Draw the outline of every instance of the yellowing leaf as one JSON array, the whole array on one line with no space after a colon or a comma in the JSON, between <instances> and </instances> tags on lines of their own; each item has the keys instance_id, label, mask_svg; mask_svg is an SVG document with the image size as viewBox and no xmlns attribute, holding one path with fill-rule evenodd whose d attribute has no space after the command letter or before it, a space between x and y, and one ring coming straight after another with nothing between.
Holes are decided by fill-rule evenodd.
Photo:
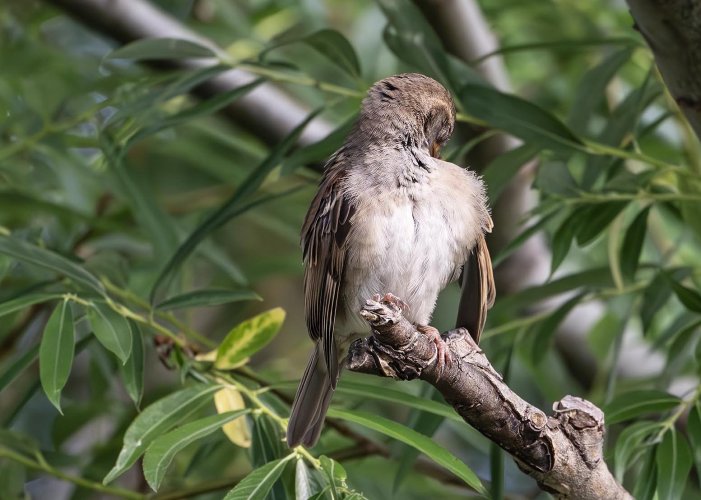
<instances>
[{"instance_id":1,"label":"yellowing leaf","mask_svg":"<svg viewBox=\"0 0 701 500\"><path fill-rule=\"evenodd\" d=\"M225 387L214 394L214 402L219 414L240 410L245 408L245 404L240 392L231 387ZM222 429L232 443L244 448L251 447L251 435L244 415L225 424Z\"/></svg>"},{"instance_id":2,"label":"yellowing leaf","mask_svg":"<svg viewBox=\"0 0 701 500\"><path fill-rule=\"evenodd\" d=\"M217 355L215 363L215 367L219 369L233 369L246 362L248 358L266 345L278 332L285 318L285 311L281 308L275 308L260 314L241 323L230 331L217 350Z\"/></svg>"}]
</instances>

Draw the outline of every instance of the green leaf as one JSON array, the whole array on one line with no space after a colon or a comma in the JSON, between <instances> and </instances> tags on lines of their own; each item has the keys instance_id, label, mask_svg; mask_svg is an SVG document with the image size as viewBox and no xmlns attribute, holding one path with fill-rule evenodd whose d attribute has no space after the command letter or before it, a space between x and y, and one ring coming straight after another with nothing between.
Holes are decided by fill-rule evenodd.
<instances>
[{"instance_id":1,"label":"green leaf","mask_svg":"<svg viewBox=\"0 0 701 500\"><path fill-rule=\"evenodd\" d=\"M210 233L223 225L234 217L255 205L253 204L245 205L249 197L256 192L268 175L281 161L283 157L296 142L308 123L324 109L320 108L308 115L302 123L295 128L243 182L234 194L223 205L200 224L180 246L170 259L152 287L151 296L151 302L154 302L159 289L176 269L180 267L185 260L194 250Z\"/></svg>"},{"instance_id":2,"label":"green leaf","mask_svg":"<svg viewBox=\"0 0 701 500\"><path fill-rule=\"evenodd\" d=\"M656 390L639 390L629 392L615 397L604 409L606 423L610 425L616 423L632 419L641 415L651 413L659 413L667 411L675 407L682 401L678 398L665 392Z\"/></svg>"},{"instance_id":3,"label":"green leaf","mask_svg":"<svg viewBox=\"0 0 701 500\"><path fill-rule=\"evenodd\" d=\"M132 174L126 166L124 160L126 149L117 146L107 134L101 134L101 148L113 174L116 188L120 191L137 222L150 239L153 245L155 254L161 256L167 255L177 244L177 231L171 218L160 208L151 194L147 192L143 185L132 178Z\"/></svg>"},{"instance_id":4,"label":"green leaf","mask_svg":"<svg viewBox=\"0 0 701 500\"><path fill-rule=\"evenodd\" d=\"M196 385L171 394L155 402L142 411L129 426L124 435L123 445L115 464L104 479L102 483L107 484L123 473L136 462L141 455L156 438L190 416L204 404L209 401L215 392L220 389L221 385Z\"/></svg>"},{"instance_id":5,"label":"green leaf","mask_svg":"<svg viewBox=\"0 0 701 500\"><path fill-rule=\"evenodd\" d=\"M351 44L342 34L337 31L329 29L323 29L303 38L302 41L313 48L341 69L354 77L359 77L361 72L360 64L357 56Z\"/></svg>"},{"instance_id":6,"label":"green leaf","mask_svg":"<svg viewBox=\"0 0 701 500\"><path fill-rule=\"evenodd\" d=\"M554 233L552 239L551 248L552 252L551 263L551 275L554 274L569 252L578 226L578 222L581 215L581 211L574 211L565 219Z\"/></svg>"},{"instance_id":7,"label":"green leaf","mask_svg":"<svg viewBox=\"0 0 701 500\"><path fill-rule=\"evenodd\" d=\"M688 475L692 465L692 456L686 440L683 435L672 428L666 432L662 441L657 448L656 455L657 477L657 491L660 499L671 500L681 499L688 480Z\"/></svg>"},{"instance_id":8,"label":"green leaf","mask_svg":"<svg viewBox=\"0 0 701 500\"><path fill-rule=\"evenodd\" d=\"M647 218L651 207L647 207L639 213L627 229L620 252L620 265L621 271L625 279L629 281L633 281L638 265L643 245L647 227Z\"/></svg>"},{"instance_id":9,"label":"green leaf","mask_svg":"<svg viewBox=\"0 0 701 500\"><path fill-rule=\"evenodd\" d=\"M265 80L260 78L249 83L225 92L219 93L209 99L200 102L188 108L161 119L155 123L146 127L135 134L129 140L127 147L131 147L136 143L145 138L163 130L169 128L176 126L199 117L210 115L229 105L248 93Z\"/></svg>"},{"instance_id":10,"label":"green leaf","mask_svg":"<svg viewBox=\"0 0 701 500\"><path fill-rule=\"evenodd\" d=\"M273 461L253 471L242 480L237 486L227 493L223 500L265 500L272 487L282 473L287 463L297 455L293 453L284 458Z\"/></svg>"},{"instance_id":11,"label":"green leaf","mask_svg":"<svg viewBox=\"0 0 701 500\"><path fill-rule=\"evenodd\" d=\"M97 278L82 267L62 256L54 252L5 235L0 235L0 253L10 256L19 261L35 266L47 269L69 278L75 283L83 286L101 295L105 294L104 287Z\"/></svg>"},{"instance_id":12,"label":"green leaf","mask_svg":"<svg viewBox=\"0 0 701 500\"><path fill-rule=\"evenodd\" d=\"M302 458L298 458L297 460L295 472L295 500L307 500L318 492L314 487L311 472Z\"/></svg>"},{"instance_id":13,"label":"green leaf","mask_svg":"<svg viewBox=\"0 0 701 500\"><path fill-rule=\"evenodd\" d=\"M210 416L185 424L155 439L145 452L143 463L144 476L152 490L157 491L166 472L175 455L184 448L195 441L205 437L220 428L225 424L242 415L249 412L245 409Z\"/></svg>"},{"instance_id":14,"label":"green leaf","mask_svg":"<svg viewBox=\"0 0 701 500\"><path fill-rule=\"evenodd\" d=\"M7 366L4 371L0 375L0 392L4 389L25 369L32 363L35 361L39 354L40 345L36 345L25 352L19 355L11 362L7 362Z\"/></svg>"},{"instance_id":15,"label":"green leaf","mask_svg":"<svg viewBox=\"0 0 701 500\"><path fill-rule=\"evenodd\" d=\"M672 289L679 300L686 308L697 313L701 313L701 294L695 290L692 289L685 286L671 278L670 282Z\"/></svg>"},{"instance_id":16,"label":"green leaf","mask_svg":"<svg viewBox=\"0 0 701 500\"><path fill-rule=\"evenodd\" d=\"M530 358L535 363L541 363L550 350L550 345L559 325L563 321L573 308L577 306L585 294L578 294L563 304L544 320L532 326L524 337L530 344Z\"/></svg>"},{"instance_id":17,"label":"green leaf","mask_svg":"<svg viewBox=\"0 0 701 500\"><path fill-rule=\"evenodd\" d=\"M644 334L648 331L653 319L656 317L657 313L667 302L671 296L672 292L670 285L670 280L665 272L663 271L657 273L648 286L644 289L642 303L640 309L640 315Z\"/></svg>"},{"instance_id":18,"label":"green leaf","mask_svg":"<svg viewBox=\"0 0 701 500\"><path fill-rule=\"evenodd\" d=\"M405 392L374 384L370 384L347 380L343 379L335 391L341 394L384 401L405 406L437 415L459 422L463 422L462 418L450 407L443 403L429 399L418 397Z\"/></svg>"},{"instance_id":19,"label":"green leaf","mask_svg":"<svg viewBox=\"0 0 701 500\"><path fill-rule=\"evenodd\" d=\"M215 52L210 48L200 43L194 41L174 38L144 38L130 43L113 51L107 55L107 59L127 59L135 61L147 60L176 59L211 58L216 57Z\"/></svg>"},{"instance_id":20,"label":"green leaf","mask_svg":"<svg viewBox=\"0 0 701 500\"><path fill-rule=\"evenodd\" d=\"M253 423L251 435L251 463L253 467L260 467L270 462L278 459L284 457L288 450L283 444L284 439L279 425L271 419L268 415L262 414L258 414L253 417ZM272 486L271 490L267 496L267 500L286 500L287 496L285 490L284 485L279 482Z\"/></svg>"},{"instance_id":21,"label":"green leaf","mask_svg":"<svg viewBox=\"0 0 701 500\"><path fill-rule=\"evenodd\" d=\"M41 384L48 399L61 413L60 402L61 391L68 379L73 361L75 340L73 318L70 303L65 299L55 308L46 325L41 342L39 355L40 361L40 376Z\"/></svg>"},{"instance_id":22,"label":"green leaf","mask_svg":"<svg viewBox=\"0 0 701 500\"><path fill-rule=\"evenodd\" d=\"M638 475L639 480L636 483L633 493L633 497L637 500L651 500L655 498L656 480L656 470L655 449L650 449L644 456L642 460L643 465Z\"/></svg>"},{"instance_id":23,"label":"green leaf","mask_svg":"<svg viewBox=\"0 0 701 500\"><path fill-rule=\"evenodd\" d=\"M626 427L621 433L616 442L615 451L615 476L618 481L622 483L626 470L635 462L634 457L642 451L645 447L651 445L645 442L648 438L652 437L654 433L658 432L661 426L658 422L643 421L634 423Z\"/></svg>"},{"instance_id":24,"label":"green leaf","mask_svg":"<svg viewBox=\"0 0 701 500\"><path fill-rule=\"evenodd\" d=\"M485 86L473 84L467 84L459 91L459 96L467 112L476 117L499 129L506 131L530 144L558 151L582 150L583 142L576 136L558 119L547 111L529 102L515 96L502 93L492 88Z\"/></svg>"},{"instance_id":25,"label":"green leaf","mask_svg":"<svg viewBox=\"0 0 701 500\"><path fill-rule=\"evenodd\" d=\"M199 290L172 297L158 304L156 307L161 310L171 310L191 307L214 306L234 302L254 300L262 301L262 298L254 292L249 290L206 289L204 290Z\"/></svg>"},{"instance_id":26,"label":"green leaf","mask_svg":"<svg viewBox=\"0 0 701 500\"><path fill-rule=\"evenodd\" d=\"M246 361L248 357L260 350L277 334L285 318L285 311L279 307L260 314L241 323L232 329L227 335L218 348L215 364L218 369L231 369L238 366Z\"/></svg>"},{"instance_id":27,"label":"green leaf","mask_svg":"<svg viewBox=\"0 0 701 500\"><path fill-rule=\"evenodd\" d=\"M100 343L107 349L116 355L119 360L125 365L130 355L132 347L132 333L129 324L125 318L106 305L97 303L87 309L87 315L94 334Z\"/></svg>"},{"instance_id":28,"label":"green leaf","mask_svg":"<svg viewBox=\"0 0 701 500\"><path fill-rule=\"evenodd\" d=\"M355 124L358 115L354 115L345 121L325 137L314 143L297 149L287 156L282 165L281 170L282 175L287 175L293 172L299 167L303 165L310 165L319 167L324 164L327 160L343 143Z\"/></svg>"},{"instance_id":29,"label":"green leaf","mask_svg":"<svg viewBox=\"0 0 701 500\"><path fill-rule=\"evenodd\" d=\"M49 301L55 299L59 298L63 295L59 293L29 293L8 300L4 302L0 303L0 317L22 310L32 305Z\"/></svg>"},{"instance_id":30,"label":"green leaf","mask_svg":"<svg viewBox=\"0 0 701 500\"><path fill-rule=\"evenodd\" d=\"M398 58L414 66L422 73L434 77L454 93L455 89L450 63L442 43L422 13L414 3L407 0L378 0L378 4L389 23L383 34L385 42Z\"/></svg>"},{"instance_id":31,"label":"green leaf","mask_svg":"<svg viewBox=\"0 0 701 500\"><path fill-rule=\"evenodd\" d=\"M498 264L502 262L537 232L543 229L548 222L557 214L553 212L546 215L525 229L505 246L493 259L493 266L496 268Z\"/></svg>"},{"instance_id":32,"label":"green leaf","mask_svg":"<svg viewBox=\"0 0 701 500\"><path fill-rule=\"evenodd\" d=\"M579 245L583 246L589 243L602 233L615 218L626 206L628 202L614 201L591 205L578 211L582 215L577 219L579 223L576 229L576 238Z\"/></svg>"},{"instance_id":33,"label":"green leaf","mask_svg":"<svg viewBox=\"0 0 701 500\"><path fill-rule=\"evenodd\" d=\"M500 195L510 182L514 180L521 167L533 159L539 152L537 147L532 145L525 144L499 155L487 165L484 171L483 178L488 190L488 198L493 207Z\"/></svg>"},{"instance_id":34,"label":"green leaf","mask_svg":"<svg viewBox=\"0 0 701 500\"><path fill-rule=\"evenodd\" d=\"M545 193L571 198L578 194L579 188L575 179L566 163L562 161L551 161L544 161L539 165L535 182L537 188L541 191Z\"/></svg>"},{"instance_id":35,"label":"green leaf","mask_svg":"<svg viewBox=\"0 0 701 500\"><path fill-rule=\"evenodd\" d=\"M587 132L587 126L593 113L604 101L606 95L605 91L609 83L619 70L630 58L634 50L634 47L625 47L609 56L584 74L577 88L567 121L572 130L583 134Z\"/></svg>"},{"instance_id":36,"label":"green leaf","mask_svg":"<svg viewBox=\"0 0 701 500\"><path fill-rule=\"evenodd\" d=\"M144 342L143 335L138 324L130 320L129 325L131 332L132 345L131 346L131 354L126 363L122 366L120 370L123 382L127 393L135 404L138 409L143 395L144 368L145 364L144 351Z\"/></svg>"},{"instance_id":37,"label":"green leaf","mask_svg":"<svg viewBox=\"0 0 701 500\"><path fill-rule=\"evenodd\" d=\"M325 472L329 482L333 491L337 491L342 488L346 487L347 473L341 464L334 460L324 455L322 455L319 460L323 471Z\"/></svg>"},{"instance_id":38,"label":"green leaf","mask_svg":"<svg viewBox=\"0 0 701 500\"><path fill-rule=\"evenodd\" d=\"M688 416L687 425L687 434L692 446L691 445L697 476L701 478L701 407L698 401L691 409Z\"/></svg>"},{"instance_id":39,"label":"green leaf","mask_svg":"<svg viewBox=\"0 0 701 500\"><path fill-rule=\"evenodd\" d=\"M498 311L510 311L527 306L559 294L572 291L581 287L595 288L612 286L611 274L608 267L599 267L567 275L544 284L527 288L519 292L503 298L494 306L493 315Z\"/></svg>"},{"instance_id":40,"label":"green leaf","mask_svg":"<svg viewBox=\"0 0 701 500\"><path fill-rule=\"evenodd\" d=\"M331 408L328 413L329 417L341 419L358 424L381 433L398 440L419 450L438 464L460 477L468 485L483 495L487 494L486 490L474 472L465 464L449 452L437 444L430 438L391 420L372 414L364 412L344 410L336 408Z\"/></svg>"}]
</instances>

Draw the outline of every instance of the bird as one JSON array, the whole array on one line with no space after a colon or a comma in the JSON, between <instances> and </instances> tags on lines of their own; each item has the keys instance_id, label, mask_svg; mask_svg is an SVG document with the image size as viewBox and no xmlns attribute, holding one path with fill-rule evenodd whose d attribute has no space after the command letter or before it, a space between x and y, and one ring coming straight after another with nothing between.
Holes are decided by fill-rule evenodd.
<instances>
[{"instance_id":1,"label":"bird","mask_svg":"<svg viewBox=\"0 0 701 500\"><path fill-rule=\"evenodd\" d=\"M379 294L401 303L404 316L436 342L438 356L445 352L439 332L429 325L439 292L450 283L460 279L462 291L456 327L465 327L477 342L484 327L487 311L494 303L495 289L491 260L485 238L493 226L484 183L476 173L440 159L440 150L453 133L456 110L451 94L436 80L418 73L406 73L388 77L373 84L362 102L357 120L340 148L327 160L317 192L302 223L301 240L304 268L304 305L307 330L315 345L295 395L287 428L287 446L313 446L318 441L349 345L355 339L368 334L370 330L359 314L366 300Z\"/></svg>"}]
</instances>

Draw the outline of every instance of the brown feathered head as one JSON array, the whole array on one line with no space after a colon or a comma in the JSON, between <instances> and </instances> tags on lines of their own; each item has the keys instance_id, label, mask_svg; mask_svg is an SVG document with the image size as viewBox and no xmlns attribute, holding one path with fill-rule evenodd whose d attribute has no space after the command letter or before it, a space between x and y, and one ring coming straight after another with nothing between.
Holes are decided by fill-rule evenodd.
<instances>
[{"instance_id":1,"label":"brown feathered head","mask_svg":"<svg viewBox=\"0 0 701 500\"><path fill-rule=\"evenodd\" d=\"M408 73L388 77L374 84L370 89L362 105L358 127L369 135L385 141L395 138L427 150L431 156L437 157L441 146L448 140L453 131L455 120L455 105L449 92L438 82L424 75L413 73Z\"/></svg>"}]
</instances>

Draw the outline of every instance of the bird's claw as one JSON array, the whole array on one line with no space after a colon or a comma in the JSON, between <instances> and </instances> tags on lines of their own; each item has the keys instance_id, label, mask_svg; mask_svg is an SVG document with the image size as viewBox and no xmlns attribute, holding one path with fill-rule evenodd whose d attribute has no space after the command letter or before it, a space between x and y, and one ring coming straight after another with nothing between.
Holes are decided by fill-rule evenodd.
<instances>
[{"instance_id":1,"label":"bird's claw","mask_svg":"<svg viewBox=\"0 0 701 500\"><path fill-rule=\"evenodd\" d=\"M392 304L395 307L400 310L406 310L410 308L407 303L398 297L393 294L388 292L383 297L379 294L374 294L371 299L377 302Z\"/></svg>"},{"instance_id":2,"label":"bird's claw","mask_svg":"<svg viewBox=\"0 0 701 500\"><path fill-rule=\"evenodd\" d=\"M451 353L446 343L439 332L435 327L428 325L417 325L417 330L426 335L432 340L436 347L437 362L437 366L439 377L442 376L444 368L452 366L452 358Z\"/></svg>"}]
</instances>

